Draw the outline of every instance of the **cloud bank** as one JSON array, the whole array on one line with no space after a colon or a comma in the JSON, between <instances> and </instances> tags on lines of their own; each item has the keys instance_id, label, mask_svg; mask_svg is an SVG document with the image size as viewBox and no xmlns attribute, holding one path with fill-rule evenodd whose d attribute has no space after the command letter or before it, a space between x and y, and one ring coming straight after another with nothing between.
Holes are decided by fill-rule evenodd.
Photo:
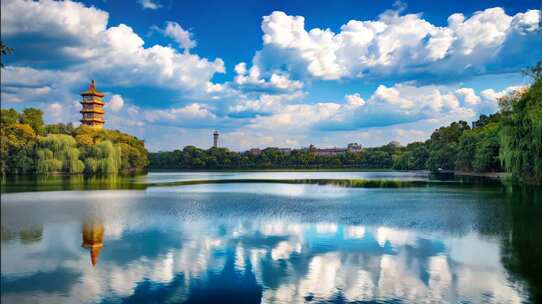
<instances>
[{"instance_id":1,"label":"cloud bank","mask_svg":"<svg viewBox=\"0 0 542 304\"><path fill-rule=\"evenodd\" d=\"M470 17L457 13L449 16L447 27L436 26L423 19L421 14L408 14L401 17L398 12L390 11L381 15L378 20L351 20L342 25L338 33L322 28L305 29L305 18L301 16L292 16L280 11L264 16L261 26L263 33L263 48L252 58L255 69L270 74L282 71L304 78L324 79L329 80L356 78L380 79L394 77L403 77L456 76L477 75L518 69L542 57L542 49L536 46L542 45L540 32L541 10L531 10L511 16L498 7L476 12ZM519 54L523 55L512 61L502 59Z\"/></svg>"}]
</instances>

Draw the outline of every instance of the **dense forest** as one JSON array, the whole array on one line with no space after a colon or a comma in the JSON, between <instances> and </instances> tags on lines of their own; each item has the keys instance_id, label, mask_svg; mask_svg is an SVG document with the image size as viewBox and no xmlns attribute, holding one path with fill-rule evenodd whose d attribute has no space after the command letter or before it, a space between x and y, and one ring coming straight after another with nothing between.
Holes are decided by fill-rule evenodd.
<instances>
[{"instance_id":1,"label":"dense forest","mask_svg":"<svg viewBox=\"0 0 542 304\"><path fill-rule=\"evenodd\" d=\"M442 127L434 131L429 139L424 142L415 142L403 147L390 144L379 147L365 148L360 152L347 152L341 155L331 156L318 156L312 149L294 150L290 153L284 153L276 148L267 148L257 155L249 152L237 153L224 148L199 149L193 146L187 146L180 150L153 153L149 155L151 169L278 169L343 168L417 170L448 170L472 172L495 172L506 171L511 172L514 179L540 184L542 180L542 72L541 62L527 71L535 81L530 87L520 92L515 92L499 100L500 111L490 116L483 115L471 126L465 121L454 122L448 126Z\"/></svg>"},{"instance_id":2,"label":"dense forest","mask_svg":"<svg viewBox=\"0 0 542 304\"><path fill-rule=\"evenodd\" d=\"M74 128L72 124L45 124L43 120L43 111L33 108L27 108L20 113L13 109L2 109L1 114L0 137L1 137L0 164L1 175L42 174L76 174L99 175L125 173L136 173L145 171L148 165L148 154L143 141L121 132L102 129L96 129L85 126Z\"/></svg>"}]
</instances>

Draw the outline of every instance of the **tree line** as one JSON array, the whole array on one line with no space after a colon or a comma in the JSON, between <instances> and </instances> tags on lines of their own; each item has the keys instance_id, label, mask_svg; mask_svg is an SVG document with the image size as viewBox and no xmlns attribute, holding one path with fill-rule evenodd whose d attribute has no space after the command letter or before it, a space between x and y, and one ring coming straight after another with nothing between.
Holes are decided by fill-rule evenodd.
<instances>
[{"instance_id":1,"label":"tree line","mask_svg":"<svg viewBox=\"0 0 542 304\"><path fill-rule=\"evenodd\" d=\"M99 175L126 173L137 173L146 171L148 164L148 154L143 141L133 136L115 130L97 129L86 126L75 127L71 124L45 124L43 120L43 111L33 108L26 108L20 113L13 109L2 109L0 127L1 149L0 172L2 176L11 175L25 175L36 174L40 175L55 174L76 174Z\"/></svg>"},{"instance_id":2,"label":"tree line","mask_svg":"<svg viewBox=\"0 0 542 304\"><path fill-rule=\"evenodd\" d=\"M294 150L290 153L284 153L276 148L265 148L257 155L248 151L240 153L231 151L225 148L213 148L205 150L192 146L187 146L180 150L150 153L149 157L151 169L178 169L185 170L200 169L313 169L330 168L420 170L438 171L443 170L475 172L511 172L514 179L537 184L542 183L542 73L541 62L527 71L534 80L530 87L503 97L499 101L500 111L490 116L483 115L471 126L465 121L455 122L435 130L426 142L415 142L403 147L390 144L379 147L365 148L360 152L347 152L341 155L327 156L320 156L311 149Z\"/></svg>"}]
</instances>

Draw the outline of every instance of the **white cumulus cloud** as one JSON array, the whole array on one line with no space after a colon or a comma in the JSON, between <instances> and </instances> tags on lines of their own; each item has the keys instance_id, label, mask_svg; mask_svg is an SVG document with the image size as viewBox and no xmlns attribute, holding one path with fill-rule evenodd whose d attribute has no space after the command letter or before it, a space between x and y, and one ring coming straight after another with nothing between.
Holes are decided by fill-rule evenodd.
<instances>
[{"instance_id":1,"label":"white cumulus cloud","mask_svg":"<svg viewBox=\"0 0 542 304\"><path fill-rule=\"evenodd\" d=\"M116 94L114 95L113 95L107 104L107 105L113 112L117 112L121 110L124 105L124 101L121 95Z\"/></svg>"},{"instance_id":2,"label":"white cumulus cloud","mask_svg":"<svg viewBox=\"0 0 542 304\"><path fill-rule=\"evenodd\" d=\"M365 102L358 92L354 94L346 95L345 98L347 104L353 107L363 106L365 103Z\"/></svg>"},{"instance_id":3,"label":"white cumulus cloud","mask_svg":"<svg viewBox=\"0 0 542 304\"><path fill-rule=\"evenodd\" d=\"M234 84L238 87L245 90L279 92L300 90L303 86L302 82L298 80L291 80L290 75L286 72L277 71L269 74L267 78L262 74L259 67L254 65L248 70L245 62L241 62L235 66L234 70L237 74L234 79Z\"/></svg>"},{"instance_id":4,"label":"white cumulus cloud","mask_svg":"<svg viewBox=\"0 0 542 304\"><path fill-rule=\"evenodd\" d=\"M196 47L197 43L196 41L192 39L193 34L189 31L184 29L176 22L168 21L164 30L163 31L164 35L171 38L178 43L180 47L187 51L192 48Z\"/></svg>"}]
</instances>

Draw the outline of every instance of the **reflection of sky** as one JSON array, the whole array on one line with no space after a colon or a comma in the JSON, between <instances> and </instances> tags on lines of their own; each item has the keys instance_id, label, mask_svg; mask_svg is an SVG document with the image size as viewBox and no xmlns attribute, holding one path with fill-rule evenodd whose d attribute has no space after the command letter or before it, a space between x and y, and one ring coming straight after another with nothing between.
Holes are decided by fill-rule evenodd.
<instances>
[{"instance_id":1,"label":"reflection of sky","mask_svg":"<svg viewBox=\"0 0 542 304\"><path fill-rule=\"evenodd\" d=\"M276 196L286 196L310 198L328 198L333 197L337 198L345 196L347 193L338 187L331 186L311 185L279 184L252 183L248 185L243 183L239 184L205 184L170 187L152 187L147 189L146 191L155 192L185 192L208 193L222 193L226 192L233 193L242 193L261 194ZM358 191L362 191L364 189L357 189Z\"/></svg>"},{"instance_id":2,"label":"reflection of sky","mask_svg":"<svg viewBox=\"0 0 542 304\"><path fill-rule=\"evenodd\" d=\"M35 194L8 194L2 196L2 229L17 233L37 223L42 226L42 237L34 241L23 243L18 238L1 240L2 301L19 303L40 302L44 303L111 302L127 301L145 303L152 299L161 302L220 302L243 299L249 302L282 303L301 303L308 299L340 302L399 299L408 302L500 302L519 303L525 296L509 282L501 264L498 238L485 236L469 227L478 227L476 198L471 198L466 194L450 198L439 208L434 207L442 202L434 198L434 191L414 190L395 190L395 197L403 197L402 202L420 214L419 222L410 227L411 219L403 220L404 209L394 207L396 202L384 199L385 190L353 191L344 188L343 196L319 199L303 192L298 196L270 197L265 190L260 194L238 193L210 193L133 191L57 192L35 201ZM81 247L81 224L89 217L101 218L105 229L104 244L96 267L92 267L87 249ZM324 210L326 217L314 218L312 208ZM466 220L457 222L455 216L443 218L441 214L461 214ZM377 218L380 224L365 220L364 214ZM417 191L416 200L409 200L409 191ZM432 210L433 218L422 216Z\"/></svg>"}]
</instances>

